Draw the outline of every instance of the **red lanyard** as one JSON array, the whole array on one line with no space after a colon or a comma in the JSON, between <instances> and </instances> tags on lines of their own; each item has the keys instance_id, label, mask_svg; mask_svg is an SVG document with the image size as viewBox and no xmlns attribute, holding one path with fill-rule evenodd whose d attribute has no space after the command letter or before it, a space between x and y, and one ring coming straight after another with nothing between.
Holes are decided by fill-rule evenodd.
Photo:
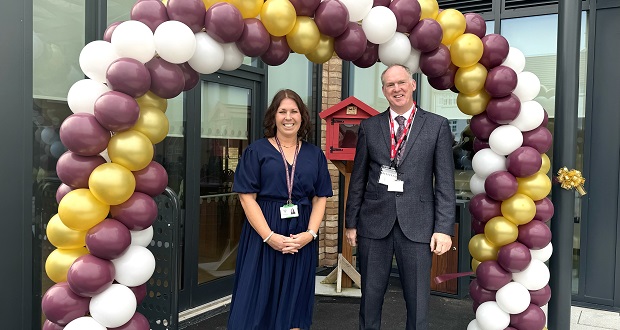
<instances>
[{"instance_id":1,"label":"red lanyard","mask_svg":"<svg viewBox=\"0 0 620 330\"><path fill-rule=\"evenodd\" d=\"M279 139L275 135L274 139L276 142L283 159L285 167L286 173L286 178L288 193L288 199L287 204L292 204L292 192L294 180L294 173L295 173L297 157L300 149L299 140L297 143L294 156L292 167L290 175L289 174L288 164Z\"/></svg>"},{"instance_id":2,"label":"red lanyard","mask_svg":"<svg viewBox=\"0 0 620 330\"><path fill-rule=\"evenodd\" d=\"M397 153L409 130L414 117L416 112L416 107L414 102L414 106L410 115L406 123L401 136L398 141L396 141L394 127L394 123L390 113L390 122L391 144L391 150L390 155L391 161L395 160Z\"/></svg>"}]
</instances>

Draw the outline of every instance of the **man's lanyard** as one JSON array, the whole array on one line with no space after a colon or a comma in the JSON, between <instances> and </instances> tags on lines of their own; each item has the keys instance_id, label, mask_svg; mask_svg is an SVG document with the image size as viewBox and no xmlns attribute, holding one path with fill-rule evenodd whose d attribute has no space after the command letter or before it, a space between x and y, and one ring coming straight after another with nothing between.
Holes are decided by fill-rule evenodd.
<instances>
[{"instance_id":1,"label":"man's lanyard","mask_svg":"<svg viewBox=\"0 0 620 330\"><path fill-rule=\"evenodd\" d=\"M298 140L296 147L290 175L289 174L288 163L287 161L279 139L275 135L274 139L276 142L279 150L282 156L284 162L286 173L286 178L288 193L288 199L287 203L288 205L292 204L292 192L294 180L294 175L296 167L296 163L300 145Z\"/></svg>"},{"instance_id":2,"label":"man's lanyard","mask_svg":"<svg viewBox=\"0 0 620 330\"><path fill-rule=\"evenodd\" d=\"M415 102L412 111L406 123L401 136L398 141L396 141L395 134L394 125L394 121L392 118L391 110L390 113L390 123L391 145L390 159L393 164L396 157L398 151L402 143L407 135L416 112L416 107Z\"/></svg>"}]
</instances>

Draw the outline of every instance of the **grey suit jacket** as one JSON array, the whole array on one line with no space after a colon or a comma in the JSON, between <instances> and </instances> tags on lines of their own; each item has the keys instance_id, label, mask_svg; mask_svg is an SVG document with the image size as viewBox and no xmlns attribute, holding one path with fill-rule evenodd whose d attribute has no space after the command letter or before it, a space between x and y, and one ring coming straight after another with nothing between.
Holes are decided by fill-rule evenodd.
<instances>
[{"instance_id":1,"label":"grey suit jacket","mask_svg":"<svg viewBox=\"0 0 620 330\"><path fill-rule=\"evenodd\" d=\"M453 138L446 118L418 108L404 149L401 153L401 160L398 169L398 178L404 181L404 193L387 192L387 186L378 183L382 165L390 165L390 122L389 110L361 122L358 134L358 141L352 174L350 180L345 218L347 228L356 228L359 236L376 239L384 238L390 233L397 219L406 237L415 242L428 243L434 232L453 235L455 216L454 163L452 152Z\"/></svg>"}]
</instances>

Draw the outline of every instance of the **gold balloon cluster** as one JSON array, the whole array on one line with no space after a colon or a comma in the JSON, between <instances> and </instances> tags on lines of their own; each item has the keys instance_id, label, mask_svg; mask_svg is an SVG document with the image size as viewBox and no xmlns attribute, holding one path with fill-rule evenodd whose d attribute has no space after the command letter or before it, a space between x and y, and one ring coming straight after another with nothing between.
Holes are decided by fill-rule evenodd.
<instances>
[{"instance_id":1,"label":"gold balloon cluster","mask_svg":"<svg viewBox=\"0 0 620 330\"><path fill-rule=\"evenodd\" d=\"M567 167L563 167L557 171L557 179L563 189L569 190L572 189L576 189L581 196L586 194L585 188L584 190L585 179L580 171L573 169L569 170Z\"/></svg>"}]
</instances>

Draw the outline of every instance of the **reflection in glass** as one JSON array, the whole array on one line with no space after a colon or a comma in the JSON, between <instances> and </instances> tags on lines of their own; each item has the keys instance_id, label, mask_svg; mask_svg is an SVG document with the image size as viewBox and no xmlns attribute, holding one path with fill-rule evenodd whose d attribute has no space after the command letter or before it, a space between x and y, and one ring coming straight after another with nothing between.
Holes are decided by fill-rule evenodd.
<instances>
[{"instance_id":1,"label":"reflection in glass","mask_svg":"<svg viewBox=\"0 0 620 330\"><path fill-rule=\"evenodd\" d=\"M338 148L355 148L357 144L359 124L339 124L339 133Z\"/></svg>"}]
</instances>

